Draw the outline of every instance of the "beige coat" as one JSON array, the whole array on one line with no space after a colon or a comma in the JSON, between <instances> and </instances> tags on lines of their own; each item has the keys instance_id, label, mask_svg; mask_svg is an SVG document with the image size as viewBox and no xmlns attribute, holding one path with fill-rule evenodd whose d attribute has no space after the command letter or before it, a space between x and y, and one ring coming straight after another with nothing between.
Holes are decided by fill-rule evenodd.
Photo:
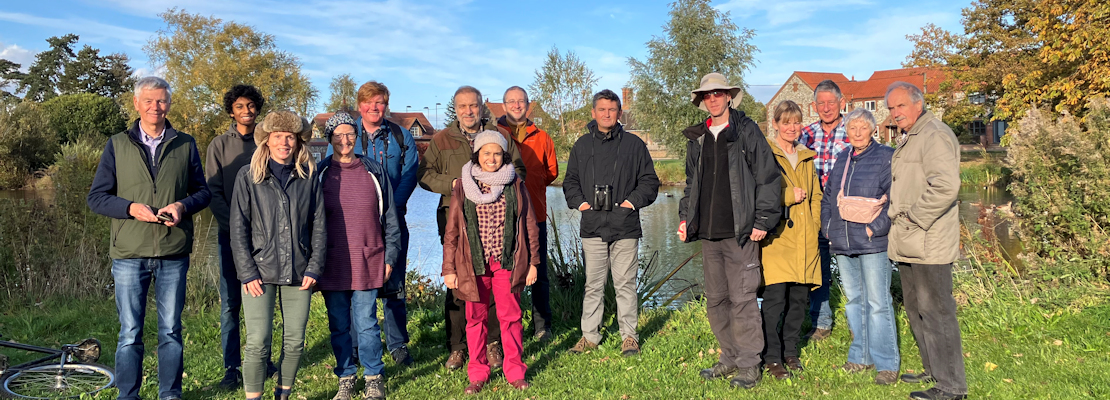
<instances>
[{"instance_id":1,"label":"beige coat","mask_svg":"<svg viewBox=\"0 0 1110 400\"><path fill-rule=\"evenodd\" d=\"M957 139L952 130L932 113L926 111L909 130L906 141L898 146L893 155L889 215L893 221L889 236L888 255L891 260L898 262L925 264L950 264L958 258L960 237L957 198L961 183L959 175L960 149Z\"/></svg>"},{"instance_id":2,"label":"beige coat","mask_svg":"<svg viewBox=\"0 0 1110 400\"><path fill-rule=\"evenodd\" d=\"M814 165L815 152L802 146L797 146L798 162L796 166L791 165L784 152L774 143L774 139L768 139L772 151L783 173L782 186L783 204L789 211L789 220L784 219L779 222L774 232L769 232L766 238L761 242L764 284L768 285L791 282L814 285L813 288L820 287L822 280L818 248L818 237L821 221L820 216L822 192ZM794 187L799 187L806 191L807 197L800 203L795 202Z\"/></svg>"}]
</instances>

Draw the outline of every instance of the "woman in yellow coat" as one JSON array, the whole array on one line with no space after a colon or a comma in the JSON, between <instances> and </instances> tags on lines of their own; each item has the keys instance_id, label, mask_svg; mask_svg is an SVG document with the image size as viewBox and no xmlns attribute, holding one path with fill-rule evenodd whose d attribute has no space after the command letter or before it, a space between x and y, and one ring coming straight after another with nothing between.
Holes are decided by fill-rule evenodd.
<instances>
[{"instance_id":1,"label":"woman in yellow coat","mask_svg":"<svg viewBox=\"0 0 1110 400\"><path fill-rule=\"evenodd\" d=\"M761 242L764 285L762 312L766 347L763 354L764 364L770 374L779 380L793 376L790 370L798 371L802 369L798 346L810 291L820 286L822 281L818 249L818 237L822 193L814 165L815 152L796 142L800 134L802 111L793 101L784 101L775 108L773 126L775 131L768 140L782 173L784 214L775 231Z\"/></svg>"}]
</instances>

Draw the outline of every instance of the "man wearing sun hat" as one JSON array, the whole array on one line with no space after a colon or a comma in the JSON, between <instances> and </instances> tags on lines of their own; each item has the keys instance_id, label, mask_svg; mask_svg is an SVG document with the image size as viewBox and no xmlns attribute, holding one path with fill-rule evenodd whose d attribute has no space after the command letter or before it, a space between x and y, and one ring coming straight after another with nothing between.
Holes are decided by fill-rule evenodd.
<instances>
[{"instance_id":1,"label":"man wearing sun hat","mask_svg":"<svg viewBox=\"0 0 1110 400\"><path fill-rule=\"evenodd\" d=\"M764 344L760 311L756 299L756 292L762 280L759 242L780 222L781 178L774 157L762 132L753 120L731 106L741 91L740 87L730 86L722 73L710 73L702 78L700 87L691 92L692 103L711 115L703 122L686 128L682 134L687 137L686 186L679 207L680 224L678 234L680 239L687 242L702 240L703 269L708 320L721 348L720 360L710 368L700 371L701 376L710 380L734 374L731 385L744 388L753 388L761 378L760 357Z\"/></svg>"}]
</instances>

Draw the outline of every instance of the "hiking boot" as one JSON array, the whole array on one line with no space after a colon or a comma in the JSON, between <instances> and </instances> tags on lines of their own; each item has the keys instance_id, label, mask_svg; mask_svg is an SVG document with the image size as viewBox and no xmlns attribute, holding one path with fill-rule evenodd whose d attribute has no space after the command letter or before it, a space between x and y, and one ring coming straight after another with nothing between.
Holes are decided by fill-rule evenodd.
<instances>
[{"instance_id":1,"label":"hiking boot","mask_svg":"<svg viewBox=\"0 0 1110 400\"><path fill-rule=\"evenodd\" d=\"M810 333L810 340L817 342L824 340L831 336L831 329L816 329Z\"/></svg>"},{"instance_id":2,"label":"hiking boot","mask_svg":"<svg viewBox=\"0 0 1110 400\"><path fill-rule=\"evenodd\" d=\"M283 389L279 387L275 387L274 392L274 400L289 400L291 395L291 388Z\"/></svg>"},{"instance_id":3,"label":"hiking boot","mask_svg":"<svg viewBox=\"0 0 1110 400\"><path fill-rule=\"evenodd\" d=\"M706 369L702 369L699 373L700 376L708 380L712 380L733 374L737 372L737 368L728 366L720 362L716 362L712 367Z\"/></svg>"},{"instance_id":4,"label":"hiking boot","mask_svg":"<svg viewBox=\"0 0 1110 400\"><path fill-rule=\"evenodd\" d=\"M451 370L455 370L461 368L465 365L466 361L466 355L465 351L461 350L456 350L451 352L447 361L445 365L447 369Z\"/></svg>"},{"instance_id":5,"label":"hiking boot","mask_svg":"<svg viewBox=\"0 0 1110 400\"><path fill-rule=\"evenodd\" d=\"M935 387L925 391L912 392L909 396L911 400L958 400L966 399L967 395L960 395L949 393Z\"/></svg>"},{"instance_id":6,"label":"hiking boot","mask_svg":"<svg viewBox=\"0 0 1110 400\"><path fill-rule=\"evenodd\" d=\"M589 341L589 340L583 337L572 347L567 351L573 354L579 354L587 352L585 351L596 350L598 347L598 345Z\"/></svg>"},{"instance_id":7,"label":"hiking boot","mask_svg":"<svg viewBox=\"0 0 1110 400\"><path fill-rule=\"evenodd\" d=\"M483 389L485 382L472 382L465 388L464 392L465 394L472 395L479 393Z\"/></svg>"},{"instance_id":8,"label":"hiking boot","mask_svg":"<svg viewBox=\"0 0 1110 400\"><path fill-rule=\"evenodd\" d=\"M784 379L791 378L792 374L780 363L770 363L766 365L766 369L769 374L778 380L782 380Z\"/></svg>"},{"instance_id":9,"label":"hiking boot","mask_svg":"<svg viewBox=\"0 0 1110 400\"><path fill-rule=\"evenodd\" d=\"M531 384L527 382L527 381L523 379L521 379L514 381L510 382L510 385L515 388L522 391L527 389L531 387Z\"/></svg>"},{"instance_id":10,"label":"hiking boot","mask_svg":"<svg viewBox=\"0 0 1110 400\"><path fill-rule=\"evenodd\" d=\"M792 357L786 357L784 363L787 368L794 371L803 371L804 369L799 357L790 356Z\"/></svg>"},{"instance_id":11,"label":"hiking boot","mask_svg":"<svg viewBox=\"0 0 1110 400\"><path fill-rule=\"evenodd\" d=\"M501 342L493 342L487 344L487 357L488 363L491 369L501 368L503 364L504 358L502 350Z\"/></svg>"},{"instance_id":12,"label":"hiking boot","mask_svg":"<svg viewBox=\"0 0 1110 400\"><path fill-rule=\"evenodd\" d=\"M629 357L637 355L640 353L640 347L637 340L631 337L629 337L624 339L621 346L621 352L624 357Z\"/></svg>"},{"instance_id":13,"label":"hiking boot","mask_svg":"<svg viewBox=\"0 0 1110 400\"><path fill-rule=\"evenodd\" d=\"M903 382L908 383L928 383L935 382L935 378L934 378L927 372L924 372L916 374L909 374L911 373L902 374L900 378Z\"/></svg>"},{"instance_id":14,"label":"hiking boot","mask_svg":"<svg viewBox=\"0 0 1110 400\"><path fill-rule=\"evenodd\" d=\"M879 371L874 380L874 383L878 385L888 385L893 384L898 381L898 377L896 371L891 371Z\"/></svg>"},{"instance_id":15,"label":"hiking boot","mask_svg":"<svg viewBox=\"0 0 1110 400\"><path fill-rule=\"evenodd\" d=\"M383 375L368 375L364 376L365 384L362 399L365 400L382 400L386 399L386 394Z\"/></svg>"},{"instance_id":16,"label":"hiking boot","mask_svg":"<svg viewBox=\"0 0 1110 400\"><path fill-rule=\"evenodd\" d=\"M847 362L839 368L849 373L857 373L873 369L875 365L865 365L851 362Z\"/></svg>"},{"instance_id":17,"label":"hiking boot","mask_svg":"<svg viewBox=\"0 0 1110 400\"><path fill-rule=\"evenodd\" d=\"M345 377L340 377L338 381L338 388L337 393L332 400L351 400L356 382L356 375L350 375Z\"/></svg>"},{"instance_id":18,"label":"hiking boot","mask_svg":"<svg viewBox=\"0 0 1110 400\"><path fill-rule=\"evenodd\" d=\"M755 387L761 379L762 375L760 368L757 365L752 367L744 368L739 368L735 376L731 379L730 384L734 387L738 387L746 389L750 389Z\"/></svg>"},{"instance_id":19,"label":"hiking boot","mask_svg":"<svg viewBox=\"0 0 1110 400\"><path fill-rule=\"evenodd\" d=\"M551 330L546 328L535 331L534 338L537 342L545 342L551 340L553 334Z\"/></svg>"},{"instance_id":20,"label":"hiking boot","mask_svg":"<svg viewBox=\"0 0 1110 400\"><path fill-rule=\"evenodd\" d=\"M227 368L224 377L217 385L219 389L227 391L236 391L242 384L242 376L241 371L237 368Z\"/></svg>"},{"instance_id":21,"label":"hiking boot","mask_svg":"<svg viewBox=\"0 0 1110 400\"><path fill-rule=\"evenodd\" d=\"M394 350L390 351L391 356L396 364L400 365L409 366L413 363L413 359L410 354L406 345L402 345L402 346Z\"/></svg>"}]
</instances>

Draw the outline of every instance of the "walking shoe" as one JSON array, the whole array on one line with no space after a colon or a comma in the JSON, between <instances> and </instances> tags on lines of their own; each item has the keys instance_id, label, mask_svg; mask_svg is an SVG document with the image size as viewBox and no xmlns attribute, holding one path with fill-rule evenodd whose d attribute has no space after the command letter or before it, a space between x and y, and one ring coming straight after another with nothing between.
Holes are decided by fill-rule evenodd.
<instances>
[{"instance_id":1,"label":"walking shoe","mask_svg":"<svg viewBox=\"0 0 1110 400\"><path fill-rule=\"evenodd\" d=\"M365 400L382 400L386 399L386 392L384 384L384 379L382 375L378 374L378 375L364 375L365 384L362 399Z\"/></svg>"},{"instance_id":2,"label":"walking shoe","mask_svg":"<svg viewBox=\"0 0 1110 400\"><path fill-rule=\"evenodd\" d=\"M720 362L716 362L712 367L706 369L702 369L699 373L700 376L708 380L712 380L733 374L737 372L737 368L728 366Z\"/></svg>"},{"instance_id":3,"label":"walking shoe","mask_svg":"<svg viewBox=\"0 0 1110 400\"><path fill-rule=\"evenodd\" d=\"M543 328L545 329L540 329L536 331L534 335L534 339L539 342L545 342L551 339L553 335L552 331L548 328Z\"/></svg>"},{"instance_id":4,"label":"walking shoe","mask_svg":"<svg viewBox=\"0 0 1110 400\"><path fill-rule=\"evenodd\" d=\"M799 357L789 356L791 357L786 357L784 363L788 369L796 371L803 371L804 369Z\"/></svg>"},{"instance_id":5,"label":"walking shoe","mask_svg":"<svg viewBox=\"0 0 1110 400\"><path fill-rule=\"evenodd\" d=\"M291 393L291 388L283 389L279 387L275 387L274 392L274 400L289 400Z\"/></svg>"},{"instance_id":6,"label":"walking shoe","mask_svg":"<svg viewBox=\"0 0 1110 400\"><path fill-rule=\"evenodd\" d=\"M580 354L590 350L596 350L598 347L598 345L589 341L589 340L583 337L572 347L567 351L573 354Z\"/></svg>"},{"instance_id":7,"label":"walking shoe","mask_svg":"<svg viewBox=\"0 0 1110 400\"><path fill-rule=\"evenodd\" d=\"M874 369L874 365L865 365L851 362L847 362L839 368L850 373L857 373L862 372L868 370Z\"/></svg>"},{"instance_id":8,"label":"walking shoe","mask_svg":"<svg viewBox=\"0 0 1110 400\"><path fill-rule=\"evenodd\" d=\"M928 383L935 382L935 378L934 378L927 372L924 372L916 374L909 374L911 373L902 374L900 378L903 382L908 383Z\"/></svg>"},{"instance_id":9,"label":"walking shoe","mask_svg":"<svg viewBox=\"0 0 1110 400\"><path fill-rule=\"evenodd\" d=\"M338 383L338 388L337 393L332 400L351 400L356 382L356 376L352 374L348 376L339 378Z\"/></svg>"},{"instance_id":10,"label":"walking shoe","mask_svg":"<svg viewBox=\"0 0 1110 400\"><path fill-rule=\"evenodd\" d=\"M523 379L521 379L514 381L510 382L510 385L515 388L522 391L527 389L532 386L527 381Z\"/></svg>"},{"instance_id":11,"label":"walking shoe","mask_svg":"<svg viewBox=\"0 0 1110 400\"><path fill-rule=\"evenodd\" d=\"M488 363L491 369L501 368L503 364L504 358L501 343L495 341L487 344L487 357Z\"/></svg>"},{"instance_id":12,"label":"walking shoe","mask_svg":"<svg viewBox=\"0 0 1110 400\"><path fill-rule=\"evenodd\" d=\"M413 363L413 359L410 354L406 345L403 345L398 348L391 351L390 353L395 363L399 365L409 366Z\"/></svg>"},{"instance_id":13,"label":"walking shoe","mask_svg":"<svg viewBox=\"0 0 1110 400\"><path fill-rule=\"evenodd\" d=\"M447 361L445 365L447 369L451 370L455 370L461 368L465 365L466 361L466 355L465 351L461 350L456 350L451 352Z\"/></svg>"},{"instance_id":14,"label":"walking shoe","mask_svg":"<svg viewBox=\"0 0 1110 400\"><path fill-rule=\"evenodd\" d=\"M734 387L738 387L746 389L750 389L755 387L761 379L762 375L760 368L757 365L752 367L744 368L739 368L735 376L731 379L730 384Z\"/></svg>"},{"instance_id":15,"label":"walking shoe","mask_svg":"<svg viewBox=\"0 0 1110 400\"><path fill-rule=\"evenodd\" d=\"M831 336L831 329L814 329L810 335L810 340L817 342L826 339Z\"/></svg>"},{"instance_id":16,"label":"walking shoe","mask_svg":"<svg viewBox=\"0 0 1110 400\"><path fill-rule=\"evenodd\" d=\"M966 399L967 395L960 395L949 393L935 387L928 390L915 392L910 393L909 398L915 400L959 400Z\"/></svg>"},{"instance_id":17,"label":"walking shoe","mask_svg":"<svg viewBox=\"0 0 1110 400\"><path fill-rule=\"evenodd\" d=\"M782 380L784 379L791 378L792 374L780 363L770 363L766 365L767 372L772 376L778 380Z\"/></svg>"},{"instance_id":18,"label":"walking shoe","mask_svg":"<svg viewBox=\"0 0 1110 400\"><path fill-rule=\"evenodd\" d=\"M480 392L484 386L485 382L472 382L465 388L464 393L470 395L476 394Z\"/></svg>"},{"instance_id":19,"label":"walking shoe","mask_svg":"<svg viewBox=\"0 0 1110 400\"><path fill-rule=\"evenodd\" d=\"M624 339L621 346L622 356L629 357L637 355L640 353L640 347L637 340L631 337L629 337Z\"/></svg>"},{"instance_id":20,"label":"walking shoe","mask_svg":"<svg viewBox=\"0 0 1110 400\"><path fill-rule=\"evenodd\" d=\"M237 390L242 384L242 375L240 369L232 367L234 368L227 368L223 378L217 385L218 388L222 390L231 391Z\"/></svg>"},{"instance_id":21,"label":"walking shoe","mask_svg":"<svg viewBox=\"0 0 1110 400\"><path fill-rule=\"evenodd\" d=\"M889 385L895 383L898 379L896 371L879 371L874 380L874 383L878 385Z\"/></svg>"}]
</instances>

